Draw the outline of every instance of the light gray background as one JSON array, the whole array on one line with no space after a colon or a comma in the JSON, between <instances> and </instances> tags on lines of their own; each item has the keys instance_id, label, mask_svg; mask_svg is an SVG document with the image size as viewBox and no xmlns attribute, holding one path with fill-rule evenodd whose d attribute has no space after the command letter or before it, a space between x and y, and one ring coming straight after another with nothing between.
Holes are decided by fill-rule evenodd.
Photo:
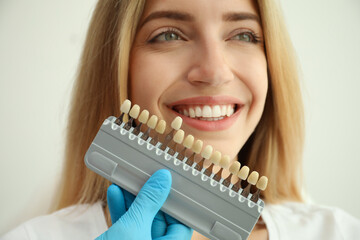
<instances>
[{"instance_id":1,"label":"light gray background","mask_svg":"<svg viewBox=\"0 0 360 240\"><path fill-rule=\"evenodd\" d=\"M62 164L65 126L71 88L86 30L94 5L94 0L59 1L39 0L0 0L0 146L1 151L0 168L0 235L24 221L39 215L47 213L54 196ZM283 7L292 39L298 54L302 69L307 128L304 162L306 188L312 201L316 203L340 207L360 219L360 207L357 203L360 198L360 190L357 186L360 167L359 141L360 131L359 91L360 87L360 2L356 0L287 1L282 0Z\"/></svg>"}]
</instances>

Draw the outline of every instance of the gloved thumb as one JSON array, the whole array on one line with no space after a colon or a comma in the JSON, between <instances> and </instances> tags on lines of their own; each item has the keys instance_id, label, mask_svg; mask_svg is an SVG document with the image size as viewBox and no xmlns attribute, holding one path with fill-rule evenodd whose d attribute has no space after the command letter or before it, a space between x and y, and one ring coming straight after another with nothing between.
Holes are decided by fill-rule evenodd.
<instances>
[{"instance_id":1,"label":"gloved thumb","mask_svg":"<svg viewBox=\"0 0 360 240\"><path fill-rule=\"evenodd\" d=\"M164 169L160 169L152 175L149 179L144 185L139 192L137 196L126 213L122 217L122 221L128 224L131 222L135 223L138 226L142 226L147 225L150 227L155 216L161 207L164 203L170 191L172 182L171 175L169 171Z\"/></svg>"}]
</instances>

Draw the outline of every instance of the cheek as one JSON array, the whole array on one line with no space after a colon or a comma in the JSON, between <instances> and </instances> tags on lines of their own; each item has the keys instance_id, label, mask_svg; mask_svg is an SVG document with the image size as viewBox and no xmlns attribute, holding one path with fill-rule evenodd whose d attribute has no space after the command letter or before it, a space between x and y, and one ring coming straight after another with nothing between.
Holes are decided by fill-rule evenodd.
<instances>
[{"instance_id":1,"label":"cheek","mask_svg":"<svg viewBox=\"0 0 360 240\"><path fill-rule=\"evenodd\" d=\"M164 69L162 68L163 64L159 59L155 59L147 54L141 54L136 52L131 56L129 77L130 85L130 97L133 102L140 105L141 109L145 109L149 110L151 114L158 114L157 108L159 99L162 93L166 89L167 85L166 76L164 76Z\"/></svg>"},{"instance_id":2,"label":"cheek","mask_svg":"<svg viewBox=\"0 0 360 240\"><path fill-rule=\"evenodd\" d=\"M264 61L258 61L256 65L253 65L253 67L249 69L252 73L252 81L249 82L249 87L253 97L253 104L255 104L259 105L263 107L264 105L268 89L268 80L267 67L266 60L262 60Z\"/></svg>"},{"instance_id":3,"label":"cheek","mask_svg":"<svg viewBox=\"0 0 360 240\"><path fill-rule=\"evenodd\" d=\"M187 60L185 56L184 52L173 51L169 52L163 52L139 48L133 50L131 54L129 78L130 84L130 98L143 109L145 108L150 111L151 114L155 114L162 118L161 108L164 106L161 106L162 101L169 89L173 89L175 84L180 83L179 79L183 78L186 67Z\"/></svg>"},{"instance_id":4,"label":"cheek","mask_svg":"<svg viewBox=\"0 0 360 240\"><path fill-rule=\"evenodd\" d=\"M268 89L268 85L267 64L266 58L263 52L259 52L259 54L244 55L236 59L236 66L237 76L243 83L246 87L250 96L249 103L251 108L259 106L260 109L264 104L265 100Z\"/></svg>"}]
</instances>

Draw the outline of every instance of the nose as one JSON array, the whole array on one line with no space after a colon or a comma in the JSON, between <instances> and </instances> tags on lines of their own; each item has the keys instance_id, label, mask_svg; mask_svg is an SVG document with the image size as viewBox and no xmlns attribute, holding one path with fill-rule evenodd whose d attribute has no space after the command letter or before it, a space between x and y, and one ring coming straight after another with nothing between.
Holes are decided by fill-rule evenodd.
<instances>
[{"instance_id":1,"label":"nose","mask_svg":"<svg viewBox=\"0 0 360 240\"><path fill-rule=\"evenodd\" d=\"M187 76L189 82L195 85L200 85L219 86L229 82L234 79L234 74L229 64L226 60L225 51L224 47L219 43L214 41L210 42L199 44L199 48L198 46L192 55L191 66Z\"/></svg>"}]
</instances>

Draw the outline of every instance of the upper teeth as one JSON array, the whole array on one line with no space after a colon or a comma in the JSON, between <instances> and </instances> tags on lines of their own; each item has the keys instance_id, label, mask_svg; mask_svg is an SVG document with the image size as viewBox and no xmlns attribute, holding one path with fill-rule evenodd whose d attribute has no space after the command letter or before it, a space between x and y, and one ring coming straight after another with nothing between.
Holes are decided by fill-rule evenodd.
<instances>
[{"instance_id":1,"label":"upper teeth","mask_svg":"<svg viewBox=\"0 0 360 240\"><path fill-rule=\"evenodd\" d=\"M234 112L234 104L229 104L227 105L211 105L213 106L205 105L190 106L186 106L179 108L177 108L179 113L189 117L192 118L219 118L221 119L226 116L231 116Z\"/></svg>"}]
</instances>

